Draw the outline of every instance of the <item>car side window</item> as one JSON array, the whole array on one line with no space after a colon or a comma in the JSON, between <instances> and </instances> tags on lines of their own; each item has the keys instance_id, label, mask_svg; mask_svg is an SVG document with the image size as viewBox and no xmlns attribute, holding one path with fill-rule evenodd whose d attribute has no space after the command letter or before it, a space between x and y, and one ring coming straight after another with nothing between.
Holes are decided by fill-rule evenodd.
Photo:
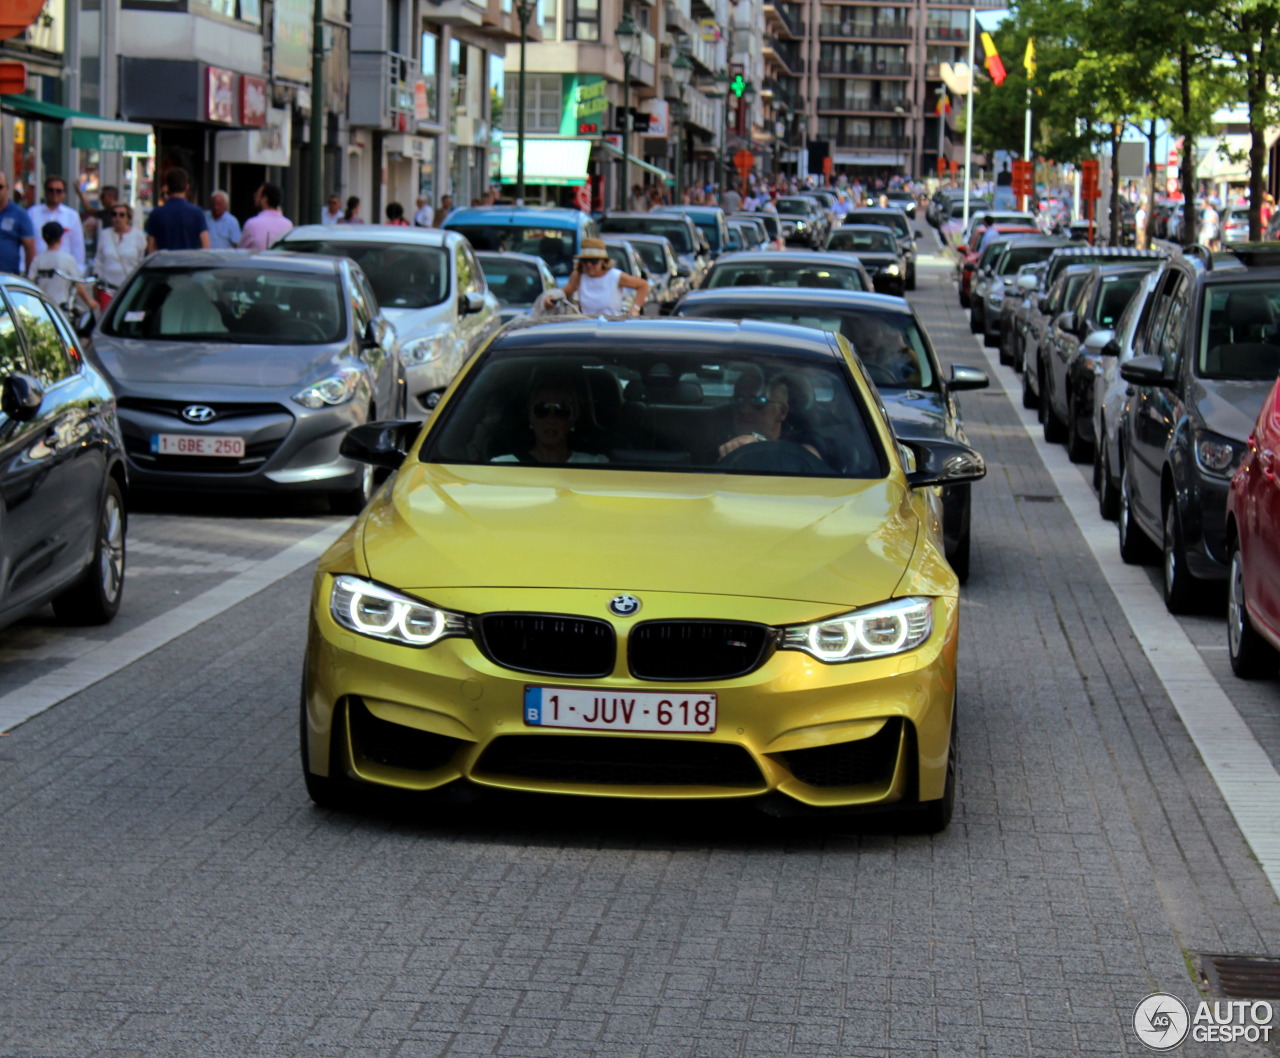
<instances>
[{"instance_id":1,"label":"car side window","mask_svg":"<svg viewBox=\"0 0 1280 1058\"><path fill-rule=\"evenodd\" d=\"M67 347L53 318L53 309L39 297L28 292L15 290L10 292L18 317L19 325L25 338L31 365L36 378L46 389L73 374L78 367Z\"/></svg>"},{"instance_id":2,"label":"car side window","mask_svg":"<svg viewBox=\"0 0 1280 1058\"><path fill-rule=\"evenodd\" d=\"M1176 274L1171 273L1161 281L1157 290L1152 296L1150 306L1144 321L1145 325L1136 338L1134 344L1134 356L1157 354L1159 349L1165 326L1168 320L1171 292L1178 278Z\"/></svg>"},{"instance_id":3,"label":"car side window","mask_svg":"<svg viewBox=\"0 0 1280 1058\"><path fill-rule=\"evenodd\" d=\"M1172 377L1176 375L1180 364L1183 332L1185 327L1188 304L1186 284L1181 282L1169 301L1169 309L1158 348L1151 350L1161 357L1165 377Z\"/></svg>"},{"instance_id":4,"label":"car side window","mask_svg":"<svg viewBox=\"0 0 1280 1058\"><path fill-rule=\"evenodd\" d=\"M373 315L366 298L366 284L362 283L362 276L353 268L351 272L351 298L354 323L357 334L363 335Z\"/></svg>"},{"instance_id":5,"label":"car side window","mask_svg":"<svg viewBox=\"0 0 1280 1058\"><path fill-rule=\"evenodd\" d=\"M484 294L486 289L483 270L476 259L471 247L463 246L463 251L467 259L470 278L469 285L463 289L467 292Z\"/></svg>"},{"instance_id":6,"label":"car side window","mask_svg":"<svg viewBox=\"0 0 1280 1058\"><path fill-rule=\"evenodd\" d=\"M7 307L0 301L0 380L16 374L27 373L28 367L21 346L13 318Z\"/></svg>"},{"instance_id":7,"label":"car side window","mask_svg":"<svg viewBox=\"0 0 1280 1058\"><path fill-rule=\"evenodd\" d=\"M455 267L457 275L457 288L459 293L466 293L471 289L472 279L470 262L467 257L464 246L460 243L455 247Z\"/></svg>"}]
</instances>

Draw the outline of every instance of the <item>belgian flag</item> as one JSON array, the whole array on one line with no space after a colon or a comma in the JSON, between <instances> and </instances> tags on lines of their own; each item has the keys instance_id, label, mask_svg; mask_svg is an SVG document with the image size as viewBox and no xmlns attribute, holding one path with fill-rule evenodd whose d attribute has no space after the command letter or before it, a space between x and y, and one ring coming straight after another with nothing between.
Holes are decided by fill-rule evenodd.
<instances>
[{"instance_id":1,"label":"belgian flag","mask_svg":"<svg viewBox=\"0 0 1280 1058\"><path fill-rule=\"evenodd\" d=\"M1006 71L990 33L983 31L980 37L985 56L984 65L994 84L998 86L1002 84L1006 77Z\"/></svg>"}]
</instances>

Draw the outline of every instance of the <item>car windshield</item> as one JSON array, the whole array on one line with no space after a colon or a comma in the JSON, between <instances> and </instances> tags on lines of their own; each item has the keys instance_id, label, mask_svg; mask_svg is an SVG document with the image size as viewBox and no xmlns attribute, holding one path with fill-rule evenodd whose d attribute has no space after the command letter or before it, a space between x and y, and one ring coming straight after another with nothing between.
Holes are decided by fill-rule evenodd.
<instances>
[{"instance_id":1,"label":"car windshield","mask_svg":"<svg viewBox=\"0 0 1280 1058\"><path fill-rule=\"evenodd\" d=\"M770 307L751 307L745 310L741 306L701 305L693 304L682 310L682 314L705 318L740 319L796 325L843 335L857 352L873 381L881 388L932 389L935 383L926 337L913 316L902 313L888 313L867 309L830 310L819 308L790 309Z\"/></svg>"},{"instance_id":2,"label":"car windshield","mask_svg":"<svg viewBox=\"0 0 1280 1058\"><path fill-rule=\"evenodd\" d=\"M1025 265L1038 263L1047 259L1058 246L1051 244L1047 245L1037 244L1026 245L1016 241L1010 246L1001 260L998 272L1002 275L1012 275Z\"/></svg>"},{"instance_id":3,"label":"car windshield","mask_svg":"<svg viewBox=\"0 0 1280 1058\"><path fill-rule=\"evenodd\" d=\"M741 286L798 287L861 291L869 289L863 281L862 273L858 268L827 264L793 263L786 261L785 255L779 254L777 260L771 260L767 263L746 261L717 263L709 272L703 285L707 289Z\"/></svg>"},{"instance_id":4,"label":"car windshield","mask_svg":"<svg viewBox=\"0 0 1280 1058\"><path fill-rule=\"evenodd\" d=\"M543 291L544 286L541 274L536 266L524 261L481 253L479 258L489 289L503 307L531 305Z\"/></svg>"},{"instance_id":5,"label":"car windshield","mask_svg":"<svg viewBox=\"0 0 1280 1058\"><path fill-rule=\"evenodd\" d=\"M864 407L843 364L835 359L818 361L735 349L721 353L670 355L631 343L623 349L584 345L572 355L524 349L508 353L498 341L467 377L420 453L424 462L450 464L525 464L532 473L541 462L533 451L556 440L565 461L588 469L703 472L779 476L882 478L886 467ZM730 440L752 436L775 443L741 444L730 452L721 451Z\"/></svg>"},{"instance_id":6,"label":"car windshield","mask_svg":"<svg viewBox=\"0 0 1280 1058\"><path fill-rule=\"evenodd\" d=\"M904 213L896 210L892 212L878 213L851 211L845 218L845 224L866 224L879 225L891 228L899 238L910 238L910 232L909 223Z\"/></svg>"},{"instance_id":7,"label":"car windshield","mask_svg":"<svg viewBox=\"0 0 1280 1058\"><path fill-rule=\"evenodd\" d=\"M644 217L609 217L602 220L599 225L602 232L638 232L666 236L677 254L694 253L693 241L688 224L682 219L663 219L657 216L651 215Z\"/></svg>"},{"instance_id":8,"label":"car windshield","mask_svg":"<svg viewBox=\"0 0 1280 1058\"><path fill-rule=\"evenodd\" d=\"M572 271L576 247L574 231L560 228L487 225L451 225L450 229L463 234L476 250L525 253L541 257L556 278L568 277Z\"/></svg>"},{"instance_id":9,"label":"car windshield","mask_svg":"<svg viewBox=\"0 0 1280 1058\"><path fill-rule=\"evenodd\" d=\"M612 263L615 266L624 273L629 274L632 272L632 264L625 248L622 246L614 244L608 244L606 248Z\"/></svg>"},{"instance_id":10,"label":"car windshield","mask_svg":"<svg viewBox=\"0 0 1280 1058\"><path fill-rule=\"evenodd\" d=\"M827 249L837 251L880 253L897 253L897 243L891 231L837 229L828 237Z\"/></svg>"},{"instance_id":11,"label":"car windshield","mask_svg":"<svg viewBox=\"0 0 1280 1058\"><path fill-rule=\"evenodd\" d=\"M800 196L784 196L777 199L776 206L779 213L804 215L815 211L818 204L813 200Z\"/></svg>"},{"instance_id":12,"label":"car windshield","mask_svg":"<svg viewBox=\"0 0 1280 1058\"><path fill-rule=\"evenodd\" d=\"M728 231L728 238L726 246L726 251L738 251L744 249L743 238L742 240L741 229L735 226L731 226Z\"/></svg>"},{"instance_id":13,"label":"car windshield","mask_svg":"<svg viewBox=\"0 0 1280 1058\"><path fill-rule=\"evenodd\" d=\"M418 309L441 303L447 298L449 288L448 259L443 248L395 242L375 242L363 243L341 240L309 240L296 242L288 241L281 246L291 251L351 258L357 262L368 279L381 306L387 308Z\"/></svg>"},{"instance_id":14,"label":"car windshield","mask_svg":"<svg viewBox=\"0 0 1280 1058\"><path fill-rule=\"evenodd\" d=\"M640 241L636 241L632 244L644 265L651 273L666 274L669 268L665 253L664 247L659 243Z\"/></svg>"},{"instance_id":15,"label":"car windshield","mask_svg":"<svg viewBox=\"0 0 1280 1058\"><path fill-rule=\"evenodd\" d=\"M276 345L307 345L342 341L348 332L339 277L266 270L261 260L250 266L201 269L150 269L141 271L112 304L103 328L105 334L130 339Z\"/></svg>"},{"instance_id":16,"label":"car windshield","mask_svg":"<svg viewBox=\"0 0 1280 1058\"><path fill-rule=\"evenodd\" d=\"M1274 381L1280 367L1280 283L1273 280L1211 286L1206 289L1200 341L1199 373L1202 377Z\"/></svg>"},{"instance_id":17,"label":"car windshield","mask_svg":"<svg viewBox=\"0 0 1280 1058\"><path fill-rule=\"evenodd\" d=\"M1141 283L1144 277L1136 275L1101 276L1100 290L1096 304L1095 313L1096 321L1101 327L1112 328Z\"/></svg>"}]
</instances>

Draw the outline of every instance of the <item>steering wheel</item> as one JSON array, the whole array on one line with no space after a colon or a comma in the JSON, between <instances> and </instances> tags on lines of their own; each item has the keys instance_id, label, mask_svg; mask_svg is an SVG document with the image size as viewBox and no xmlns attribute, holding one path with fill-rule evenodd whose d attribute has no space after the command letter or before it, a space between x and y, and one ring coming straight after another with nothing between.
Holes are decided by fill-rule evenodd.
<instances>
[{"instance_id":1,"label":"steering wheel","mask_svg":"<svg viewBox=\"0 0 1280 1058\"><path fill-rule=\"evenodd\" d=\"M724 469L746 470L819 476L829 476L832 472L824 461L802 443L779 441L760 441L742 445L718 460L717 467Z\"/></svg>"},{"instance_id":2,"label":"steering wheel","mask_svg":"<svg viewBox=\"0 0 1280 1058\"><path fill-rule=\"evenodd\" d=\"M319 342L325 341L328 337L320 323L311 320L292 320L289 325L291 336L296 337L304 341L311 340Z\"/></svg>"}]
</instances>

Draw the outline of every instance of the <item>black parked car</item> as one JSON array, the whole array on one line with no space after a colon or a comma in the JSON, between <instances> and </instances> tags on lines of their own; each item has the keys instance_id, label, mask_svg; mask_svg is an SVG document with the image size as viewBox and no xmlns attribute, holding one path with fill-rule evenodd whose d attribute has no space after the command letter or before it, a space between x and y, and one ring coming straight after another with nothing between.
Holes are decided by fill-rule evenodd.
<instances>
[{"instance_id":1,"label":"black parked car","mask_svg":"<svg viewBox=\"0 0 1280 1058\"><path fill-rule=\"evenodd\" d=\"M1280 243L1239 243L1220 255L1201 251L1172 259L1166 266L1135 341L1134 358L1120 365L1121 377L1134 386L1121 427L1120 550L1125 562L1141 562L1157 544L1162 554L1165 603L1172 613L1192 609L1206 582L1224 582L1229 572L1225 520L1228 485L1244 453L1256 418L1280 368Z\"/></svg>"},{"instance_id":2,"label":"black parked car","mask_svg":"<svg viewBox=\"0 0 1280 1058\"><path fill-rule=\"evenodd\" d=\"M100 624L112 620L119 607L124 582L127 479L114 393L63 314L32 284L13 275L0 276L0 617L1 627L52 601L57 618L71 624Z\"/></svg>"},{"instance_id":3,"label":"black parked car","mask_svg":"<svg viewBox=\"0 0 1280 1058\"><path fill-rule=\"evenodd\" d=\"M1089 336L1101 330L1113 330L1124 309L1151 269L1143 265L1088 266L1087 275L1075 299L1055 318L1041 347L1042 385L1039 408L1045 439L1050 442L1065 441L1071 461L1083 463L1092 460L1095 439L1093 407L1096 369L1100 364L1101 350L1086 349Z\"/></svg>"},{"instance_id":4,"label":"black parked car","mask_svg":"<svg viewBox=\"0 0 1280 1058\"><path fill-rule=\"evenodd\" d=\"M917 440L945 440L968 445L954 393L988 386L988 378L983 371L955 364L945 379L932 344L910 305L899 297L848 291L745 287L695 291L682 300L677 313L682 316L753 320L798 325L842 334L851 342L883 398L888 417L898 438ZM967 581L970 563L971 486L967 483L942 487L943 533L946 556L961 582ZM797 417L805 414L804 407L790 409Z\"/></svg>"},{"instance_id":5,"label":"black parked car","mask_svg":"<svg viewBox=\"0 0 1280 1058\"><path fill-rule=\"evenodd\" d=\"M906 214L900 208L862 207L848 211L844 220L844 224L867 224L887 226L893 230L898 240L906 265L905 287L909 290L914 290L916 283L915 259L916 255L916 241L921 235L920 231L912 228Z\"/></svg>"}]
</instances>

